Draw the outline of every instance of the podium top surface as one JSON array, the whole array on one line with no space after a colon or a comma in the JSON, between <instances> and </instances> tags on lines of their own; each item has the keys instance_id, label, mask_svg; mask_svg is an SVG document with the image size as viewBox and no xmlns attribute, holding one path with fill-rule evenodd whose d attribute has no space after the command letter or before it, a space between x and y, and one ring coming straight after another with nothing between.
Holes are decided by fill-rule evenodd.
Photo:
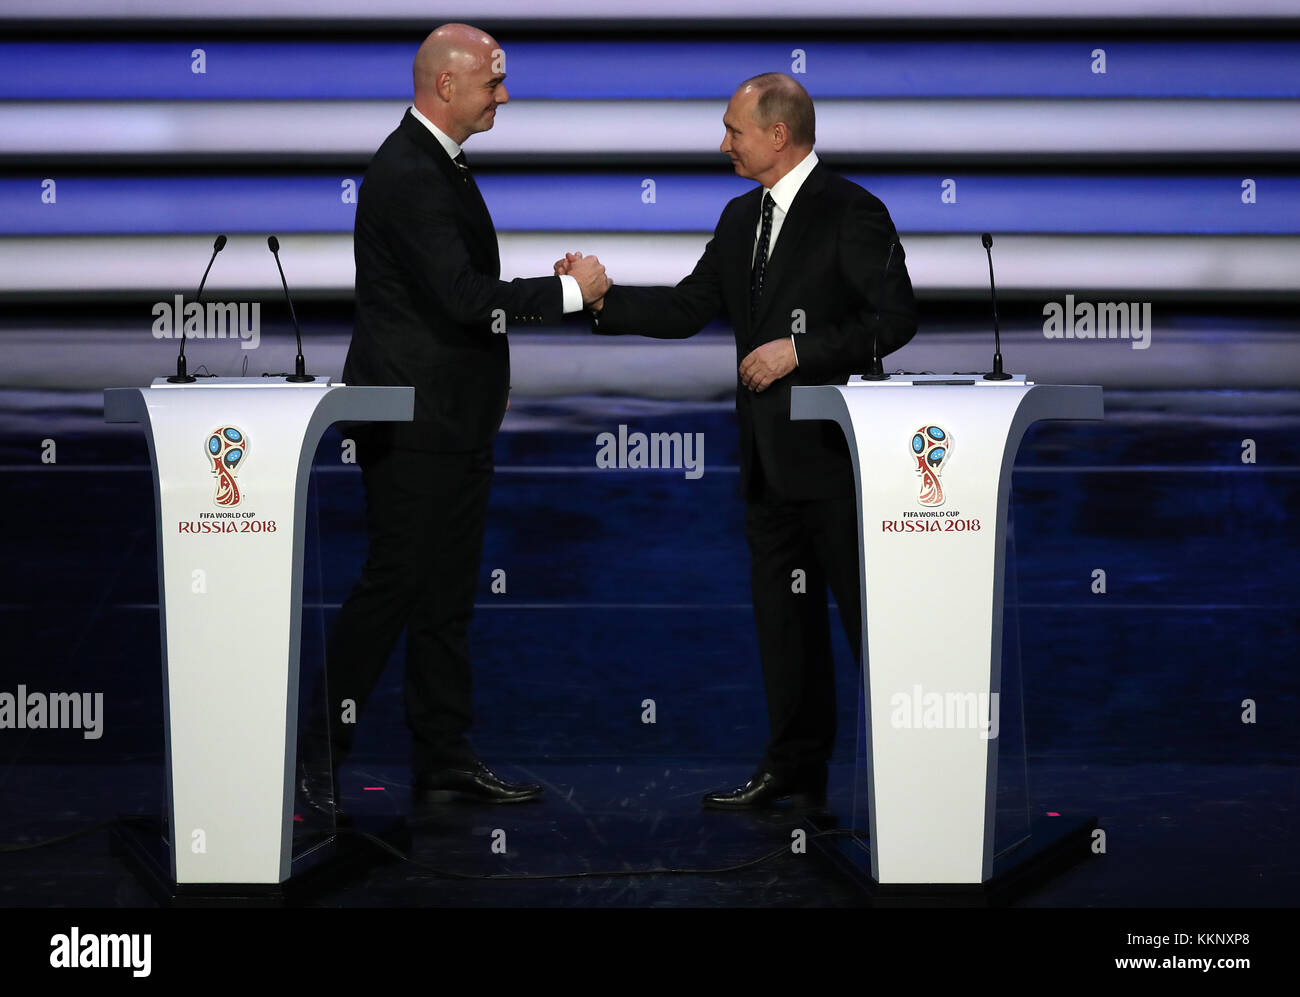
<instances>
[{"instance_id":1,"label":"podium top surface","mask_svg":"<svg viewBox=\"0 0 1300 997\"><path fill-rule=\"evenodd\" d=\"M847 427L854 419L879 418L887 411L912 418L912 414L922 409L932 413L940 407L952 418L959 412L983 422L1001 412L1008 420L1012 417L1025 420L1024 425L1044 419L1104 419L1103 388L1096 385L1036 384L1022 380L1008 380L992 382L930 375L931 379L899 384L907 391L875 391L891 382L851 382L845 385L812 385L792 387L790 417L795 420L827 419ZM1003 387L991 394L979 389L982 385Z\"/></svg>"},{"instance_id":2,"label":"podium top surface","mask_svg":"<svg viewBox=\"0 0 1300 997\"><path fill-rule=\"evenodd\" d=\"M201 388L283 388L304 389L336 387L343 387L347 385L327 375L316 375L316 381L295 383L286 381L284 377L267 376L247 377L207 377L199 378L190 383L170 383L166 377L155 378L148 386L152 389L168 389L191 390Z\"/></svg>"},{"instance_id":3,"label":"podium top surface","mask_svg":"<svg viewBox=\"0 0 1300 997\"><path fill-rule=\"evenodd\" d=\"M212 378L185 384L171 384L164 378L157 378L147 387L104 389L105 422L149 422L153 411L229 412L232 405L245 409L272 409L285 412L302 412L332 421L411 421L414 415L415 388L408 386L350 386L322 375L316 382L291 383L278 378L240 377Z\"/></svg>"},{"instance_id":4,"label":"podium top surface","mask_svg":"<svg viewBox=\"0 0 1300 997\"><path fill-rule=\"evenodd\" d=\"M1009 378L1000 380L985 380L981 374L915 374L892 374L885 380L850 379L846 387L875 387L938 385L998 387L1031 387L1036 384L1023 374L1013 374Z\"/></svg>"}]
</instances>

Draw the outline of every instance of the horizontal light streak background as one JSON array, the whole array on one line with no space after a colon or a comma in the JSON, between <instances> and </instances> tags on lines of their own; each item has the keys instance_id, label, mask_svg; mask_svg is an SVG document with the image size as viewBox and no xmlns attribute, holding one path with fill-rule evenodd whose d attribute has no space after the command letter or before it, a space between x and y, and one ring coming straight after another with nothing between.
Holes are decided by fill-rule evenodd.
<instances>
[{"instance_id":1,"label":"horizontal light streak background","mask_svg":"<svg viewBox=\"0 0 1300 997\"><path fill-rule=\"evenodd\" d=\"M883 200L898 228L915 233L957 232L1286 234L1300 232L1300 176L1261 176L1255 178L1255 204L1242 203L1241 175L1185 176L1020 174L928 175L850 173L845 174ZM347 180L360 185L363 174L318 176L58 177L56 203L42 203L42 176L0 178L0 235L246 232L351 232L356 203L343 200ZM726 201L751 189L753 183L733 176L649 172L480 174L477 179L499 231L712 231ZM942 202L943 180L956 180L956 202ZM645 179L654 179L654 202L646 202Z\"/></svg>"},{"instance_id":2,"label":"horizontal light streak background","mask_svg":"<svg viewBox=\"0 0 1300 997\"><path fill-rule=\"evenodd\" d=\"M1300 155L1300 100L901 100L825 100L817 106L818 151L869 160L880 156L966 156L1168 154L1183 156L1230 153L1245 160L1256 154ZM304 159L323 154L354 157L363 164L402 118L407 101L159 101L147 102L0 102L0 155L42 155L53 161L65 155L290 155ZM485 153L500 160L548 156L718 157L724 101L528 101L518 100L500 110L494 129L471 137L465 148L472 162Z\"/></svg>"},{"instance_id":3,"label":"horizontal light streak background","mask_svg":"<svg viewBox=\"0 0 1300 997\"><path fill-rule=\"evenodd\" d=\"M1300 339L1247 324L1198 323L1156 307L1148 349L1136 350L1125 340L1048 340L1039 327L1003 327L1001 343L1006 369L1045 383L1105 384L1106 388L1176 388L1293 389L1300 380ZM512 395L518 397L549 398L600 395L675 401L682 404L734 403L738 363L734 338L724 329L677 341L591 335L578 319L561 331L510 333ZM69 329L13 329L7 334L12 356L0 369L0 388L91 389L138 384L174 373L178 341L154 339L148 306L140 304L138 318ZM909 344L883 360L886 371L988 371L994 347L987 301L971 301L967 323L951 331L921 330ZM191 372L236 375L246 366L249 376L292 370L296 344L286 307L268 297L262 316L262 333L258 348L244 351L236 341L197 339L186 342ZM346 357L349 330L344 322L307 321L303 330L305 355L310 372L338 376ZM1244 433L1271 434L1280 423L1251 422L1246 413L1233 413L1232 424ZM511 428L530 428L512 408ZM1139 450L1136 460L1144 463L1152 454ZM1253 474L1275 466L1249 466ZM1218 463L1211 450L1203 458Z\"/></svg>"},{"instance_id":4,"label":"horizontal light streak background","mask_svg":"<svg viewBox=\"0 0 1300 997\"><path fill-rule=\"evenodd\" d=\"M921 5L912 0L810 0L794 6L787 0L713 0L707 4L694 0L619 0L615 3L584 4L577 12L571 0L476 0L472 3L427 2L423 0L369 0L362 6L351 0L224 0L220 3L195 4L193 0L6 0L0 18L138 19L161 18L219 22L294 19L317 21L326 18L361 22L394 18L433 25L449 21L479 23L506 18L542 21L697 20L720 21L751 21L765 19L858 19L881 18L930 22L947 19L996 18L1040 20L1054 18L1083 19L1110 18L1132 20L1151 18L1296 18L1292 0L996 0L929 0Z\"/></svg>"},{"instance_id":5,"label":"horizontal light streak background","mask_svg":"<svg viewBox=\"0 0 1300 997\"><path fill-rule=\"evenodd\" d=\"M1300 268L1300 236L1101 236L1010 235L997 238L994 249L999 294L1156 289L1187 294L1293 293ZM0 240L0 294L81 292L105 295L192 295L211 252L211 238L195 236L12 237ZM500 237L503 277L549 275L553 261L567 250L598 254L616 282L631 284L674 284L691 271L707 241L707 234L675 233L554 232L505 233ZM987 257L975 235L912 235L901 233L913 286L922 294L988 294ZM355 276L351 234L280 234L281 259L294 292L350 297ZM214 265L204 297L218 301L232 289L242 292L279 291L279 278L263 234L233 237Z\"/></svg>"},{"instance_id":6,"label":"horizontal light streak background","mask_svg":"<svg viewBox=\"0 0 1300 997\"><path fill-rule=\"evenodd\" d=\"M531 41L502 37L510 94L523 99L728 99L740 81L765 70L790 71L796 50L802 54L801 82L815 98L1135 97L1300 98L1300 42L1117 41L1100 34L1067 40L847 42L791 34L779 41ZM319 41L210 41L200 38L162 42L0 42L0 100L249 99L409 99L413 42ZM1106 52L1106 73L1092 72L1093 50ZM205 52L204 74L190 71L195 47Z\"/></svg>"}]
</instances>

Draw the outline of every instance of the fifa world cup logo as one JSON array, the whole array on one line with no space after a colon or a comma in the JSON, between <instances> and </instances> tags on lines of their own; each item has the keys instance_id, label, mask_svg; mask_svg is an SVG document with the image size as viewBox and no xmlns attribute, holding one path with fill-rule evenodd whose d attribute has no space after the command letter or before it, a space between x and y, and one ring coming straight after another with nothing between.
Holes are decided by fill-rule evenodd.
<instances>
[{"instance_id":1,"label":"fifa world cup logo","mask_svg":"<svg viewBox=\"0 0 1300 997\"><path fill-rule=\"evenodd\" d=\"M944 429L936 425L926 425L917 430L911 439L910 450L917 463L916 469L922 480L919 499L922 506L938 506L944 502L944 494L939 478L944 465L952 450L952 438Z\"/></svg>"},{"instance_id":2,"label":"fifa world cup logo","mask_svg":"<svg viewBox=\"0 0 1300 997\"><path fill-rule=\"evenodd\" d=\"M239 466L245 457L247 449L246 437L239 429L232 426L223 426L213 431L207 439L206 451L217 480L216 485L215 504L220 507L232 507L240 504L241 496L234 478Z\"/></svg>"}]
</instances>

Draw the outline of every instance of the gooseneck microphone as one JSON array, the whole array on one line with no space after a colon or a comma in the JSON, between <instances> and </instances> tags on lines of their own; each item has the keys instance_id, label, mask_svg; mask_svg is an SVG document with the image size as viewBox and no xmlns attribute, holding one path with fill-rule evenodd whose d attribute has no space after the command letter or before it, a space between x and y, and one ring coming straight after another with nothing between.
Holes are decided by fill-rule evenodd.
<instances>
[{"instance_id":1,"label":"gooseneck microphone","mask_svg":"<svg viewBox=\"0 0 1300 997\"><path fill-rule=\"evenodd\" d=\"M180 329L181 344L177 360L176 374L167 378L168 383L194 383L196 378L188 374L185 355L185 341L183 315L176 317L176 323ZM225 246L227 242L227 235L221 234L214 240L213 251L199 285L195 302L201 304L201 298L206 281L216 256Z\"/></svg>"},{"instance_id":2,"label":"gooseneck microphone","mask_svg":"<svg viewBox=\"0 0 1300 997\"><path fill-rule=\"evenodd\" d=\"M993 239L990 233L983 233L981 237L982 244L986 250L988 258L995 338L995 351L992 371L984 374L982 379L991 380L1007 380L1013 376L1003 371L1003 359L1000 349L1000 333L998 321L996 292L991 254Z\"/></svg>"},{"instance_id":3,"label":"gooseneck microphone","mask_svg":"<svg viewBox=\"0 0 1300 997\"><path fill-rule=\"evenodd\" d=\"M888 379L890 375L884 372L878 346L879 307L876 309L877 327L873 328L872 343L872 360L870 370L862 376L864 380L873 381L880 381ZM897 243L893 241L890 245L886 263L881 275L878 302L883 299L885 282L887 278L888 272Z\"/></svg>"},{"instance_id":4,"label":"gooseneck microphone","mask_svg":"<svg viewBox=\"0 0 1300 997\"><path fill-rule=\"evenodd\" d=\"M279 248L279 243L276 236L270 235L267 241L270 250L275 258L296 334L297 350L295 361L295 374L285 376L287 382L296 383L314 382L315 377L305 374L305 362L302 350L302 339L299 325L278 254Z\"/></svg>"}]
</instances>

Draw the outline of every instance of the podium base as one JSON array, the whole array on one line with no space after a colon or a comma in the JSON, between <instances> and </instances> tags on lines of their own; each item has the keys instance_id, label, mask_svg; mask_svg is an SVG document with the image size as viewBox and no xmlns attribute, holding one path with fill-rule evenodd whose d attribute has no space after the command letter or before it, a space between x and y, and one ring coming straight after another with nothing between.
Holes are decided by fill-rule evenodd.
<instances>
[{"instance_id":1,"label":"podium base","mask_svg":"<svg viewBox=\"0 0 1300 997\"><path fill-rule=\"evenodd\" d=\"M861 890L869 907L1004 907L1091 855L1091 833L1097 826L1096 818L1040 818L1031 822L1029 837L994 859L992 878L981 884L879 884L872 877L870 852L866 838L844 833L817 838L813 835L833 831L845 832L834 815L817 815L806 818L803 824L819 854Z\"/></svg>"},{"instance_id":2,"label":"podium base","mask_svg":"<svg viewBox=\"0 0 1300 997\"><path fill-rule=\"evenodd\" d=\"M292 860L290 879L282 883L259 884L195 883L178 884L171 880L170 850L162 834L162 821L158 818L123 817L111 832L111 852L120 858L159 906L171 908L194 907L291 907L311 905L325 892L338 888L368 869L392 859L355 834L322 832L316 841L300 843L301 853ZM351 830L372 834L403 853L409 852L411 840L405 818L355 818Z\"/></svg>"}]
</instances>

